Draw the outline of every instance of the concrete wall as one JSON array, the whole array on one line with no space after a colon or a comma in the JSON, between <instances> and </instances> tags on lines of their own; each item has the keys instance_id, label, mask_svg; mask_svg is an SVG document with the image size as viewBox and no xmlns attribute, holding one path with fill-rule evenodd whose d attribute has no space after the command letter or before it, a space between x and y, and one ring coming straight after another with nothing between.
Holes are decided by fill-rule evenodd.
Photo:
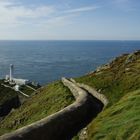
<instances>
[{"instance_id":1,"label":"concrete wall","mask_svg":"<svg viewBox=\"0 0 140 140\"><path fill-rule=\"evenodd\" d=\"M62 80L63 84L69 88L73 94L76 100L74 103L60 111L52 115L34 123L17 130L14 132L7 134L4 135L0 137L0 140L67 140L71 139L74 135L76 135L79 130L87 125L93 118L97 116L97 114L101 111L103 107L103 103L99 100L96 98L92 96L86 91L77 86L76 84L64 78L62 78Z\"/></svg>"},{"instance_id":2,"label":"concrete wall","mask_svg":"<svg viewBox=\"0 0 140 140\"><path fill-rule=\"evenodd\" d=\"M108 102L109 102L105 95L101 94L98 92L93 88L89 86L82 83L78 83L73 79L71 78L70 80L77 85L77 86L82 88L86 90L95 97L101 101L104 105L105 106L107 106Z\"/></svg>"}]
</instances>

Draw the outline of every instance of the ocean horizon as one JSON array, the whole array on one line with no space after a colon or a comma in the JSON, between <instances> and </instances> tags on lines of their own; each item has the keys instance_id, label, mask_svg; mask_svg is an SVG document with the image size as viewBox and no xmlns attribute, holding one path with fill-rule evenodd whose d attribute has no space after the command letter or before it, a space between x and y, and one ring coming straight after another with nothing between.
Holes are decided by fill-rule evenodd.
<instances>
[{"instance_id":1,"label":"ocean horizon","mask_svg":"<svg viewBox=\"0 0 140 140\"><path fill-rule=\"evenodd\" d=\"M42 84L46 84L53 81L58 80L62 77L78 77L90 72L94 70L99 66L109 62L115 57L122 54L126 53L130 53L140 49L140 41L138 40L81 40L27 40L0 40L0 77L3 78L9 73L9 65L14 64L15 69L14 73L15 77L29 79L29 80L38 82Z\"/></svg>"}]
</instances>

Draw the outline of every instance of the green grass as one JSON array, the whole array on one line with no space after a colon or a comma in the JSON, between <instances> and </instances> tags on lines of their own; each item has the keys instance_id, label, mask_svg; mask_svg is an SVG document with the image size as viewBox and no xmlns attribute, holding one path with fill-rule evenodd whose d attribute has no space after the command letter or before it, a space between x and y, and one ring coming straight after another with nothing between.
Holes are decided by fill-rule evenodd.
<instances>
[{"instance_id":1,"label":"green grass","mask_svg":"<svg viewBox=\"0 0 140 140\"><path fill-rule=\"evenodd\" d=\"M34 90L30 88L25 85L24 85L20 87L20 90L24 93L30 96L34 93Z\"/></svg>"},{"instance_id":2,"label":"green grass","mask_svg":"<svg viewBox=\"0 0 140 140\"><path fill-rule=\"evenodd\" d=\"M88 134L89 134L88 139L93 140L140 140L140 90L136 90L136 91L128 93L126 96L122 97L120 101L104 111L89 125Z\"/></svg>"},{"instance_id":3,"label":"green grass","mask_svg":"<svg viewBox=\"0 0 140 140\"><path fill-rule=\"evenodd\" d=\"M89 74L79 78L76 78L76 81L89 85L97 89L98 90L100 89L102 94L107 95L105 96L109 99L109 103L108 107L115 103L116 102L123 96L127 93L131 91L138 90L136 89L140 88L140 53L133 62L126 64L125 64L127 57L126 55L122 56L118 58L110 64L110 68L109 68L105 70L101 70L101 72L97 73L97 72ZM127 70L128 69L130 70Z\"/></svg>"},{"instance_id":4,"label":"green grass","mask_svg":"<svg viewBox=\"0 0 140 140\"><path fill-rule=\"evenodd\" d=\"M0 105L4 104L6 102L16 97L16 96L20 96L21 98L25 98L21 93L17 92L12 89L5 87L2 85L1 84L3 84L3 83L9 86L12 86L10 84L6 83L4 83L4 80L0 80L0 101ZM21 86L20 90L26 94L30 96L31 95L34 93L34 92L35 91L30 88L24 85L22 86ZM37 86L36 89L38 88ZM32 86L31 84L30 86ZM35 87L34 85L33 87Z\"/></svg>"},{"instance_id":5,"label":"green grass","mask_svg":"<svg viewBox=\"0 0 140 140\"><path fill-rule=\"evenodd\" d=\"M139 140L140 138L140 89L140 52L139 52L132 55L131 54L131 59L130 59L130 55L124 55L117 58L112 62L110 63L110 67L106 69L103 69L99 72L94 72L92 73L79 78L76 78L76 81L89 85L97 89L98 90L107 97L109 101L108 105L96 119L92 121L88 127L88 140L129 140L127 139L134 140ZM128 61L128 59L131 60L132 61Z\"/></svg>"},{"instance_id":6,"label":"green grass","mask_svg":"<svg viewBox=\"0 0 140 140\"><path fill-rule=\"evenodd\" d=\"M140 140L140 51L130 55L123 55L117 58L109 64L111 66L105 69L101 69L98 73L97 71L79 78L75 78L75 80L81 83L84 83L93 87L98 90L108 98L109 102L108 106L89 124L87 128L88 136L87 140ZM0 123L0 135L6 132L9 132L26 125L31 123L56 112L62 109L72 103L74 99L72 95L68 89L60 82L57 82L50 84L42 89L38 90L38 94L32 97L21 106L21 107L10 114ZM75 139L80 139L76 135Z\"/></svg>"},{"instance_id":7,"label":"green grass","mask_svg":"<svg viewBox=\"0 0 140 140\"><path fill-rule=\"evenodd\" d=\"M5 102L10 100L14 98L19 94L13 90L9 88L7 88L2 85L1 86L1 81L0 83L0 105L4 104Z\"/></svg>"},{"instance_id":8,"label":"green grass","mask_svg":"<svg viewBox=\"0 0 140 140\"><path fill-rule=\"evenodd\" d=\"M18 109L17 109L11 113L1 122L0 123L0 135L4 134L5 132L9 132L22 127L26 125L41 119L60 110L64 108L70 104L74 101L74 98L68 89L66 87L65 88L61 82L57 82L50 84L40 89L39 89L37 94L33 96L28 100Z\"/></svg>"}]
</instances>

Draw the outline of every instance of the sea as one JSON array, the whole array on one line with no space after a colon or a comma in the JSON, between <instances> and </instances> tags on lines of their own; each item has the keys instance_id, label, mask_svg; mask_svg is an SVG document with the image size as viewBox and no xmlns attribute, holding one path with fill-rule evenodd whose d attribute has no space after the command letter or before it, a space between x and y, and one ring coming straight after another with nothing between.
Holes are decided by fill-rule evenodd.
<instances>
[{"instance_id":1,"label":"sea","mask_svg":"<svg viewBox=\"0 0 140 140\"><path fill-rule=\"evenodd\" d=\"M79 77L86 74L100 66L111 61L115 57L125 53L130 53L140 49L140 41L54 41L0 41L0 78L4 78L9 72L9 68L10 64L14 64L14 77L18 78L22 78L37 82L43 85L61 79L61 77Z\"/></svg>"}]
</instances>

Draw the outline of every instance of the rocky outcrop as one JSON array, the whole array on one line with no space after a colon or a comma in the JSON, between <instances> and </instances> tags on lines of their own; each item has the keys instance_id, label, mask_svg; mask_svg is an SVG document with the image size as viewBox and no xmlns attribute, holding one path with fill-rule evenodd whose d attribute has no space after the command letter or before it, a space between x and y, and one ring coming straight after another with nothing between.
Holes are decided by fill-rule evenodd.
<instances>
[{"instance_id":1,"label":"rocky outcrop","mask_svg":"<svg viewBox=\"0 0 140 140\"><path fill-rule=\"evenodd\" d=\"M126 59L125 64L131 63L136 60L137 60L137 59L140 55L140 50L136 51L135 52L128 55Z\"/></svg>"},{"instance_id":2,"label":"rocky outcrop","mask_svg":"<svg viewBox=\"0 0 140 140\"><path fill-rule=\"evenodd\" d=\"M97 116L97 115L102 109L104 105L100 100L90 94L88 90L85 90L79 87L77 84L70 81L62 77L62 81L65 86L68 87L74 96L76 100L74 103L65 108L58 112L32 124L19 129L14 132L7 134L4 135L0 137L0 140L70 140L73 136L77 134L78 131L86 126L93 118Z\"/></svg>"}]
</instances>

